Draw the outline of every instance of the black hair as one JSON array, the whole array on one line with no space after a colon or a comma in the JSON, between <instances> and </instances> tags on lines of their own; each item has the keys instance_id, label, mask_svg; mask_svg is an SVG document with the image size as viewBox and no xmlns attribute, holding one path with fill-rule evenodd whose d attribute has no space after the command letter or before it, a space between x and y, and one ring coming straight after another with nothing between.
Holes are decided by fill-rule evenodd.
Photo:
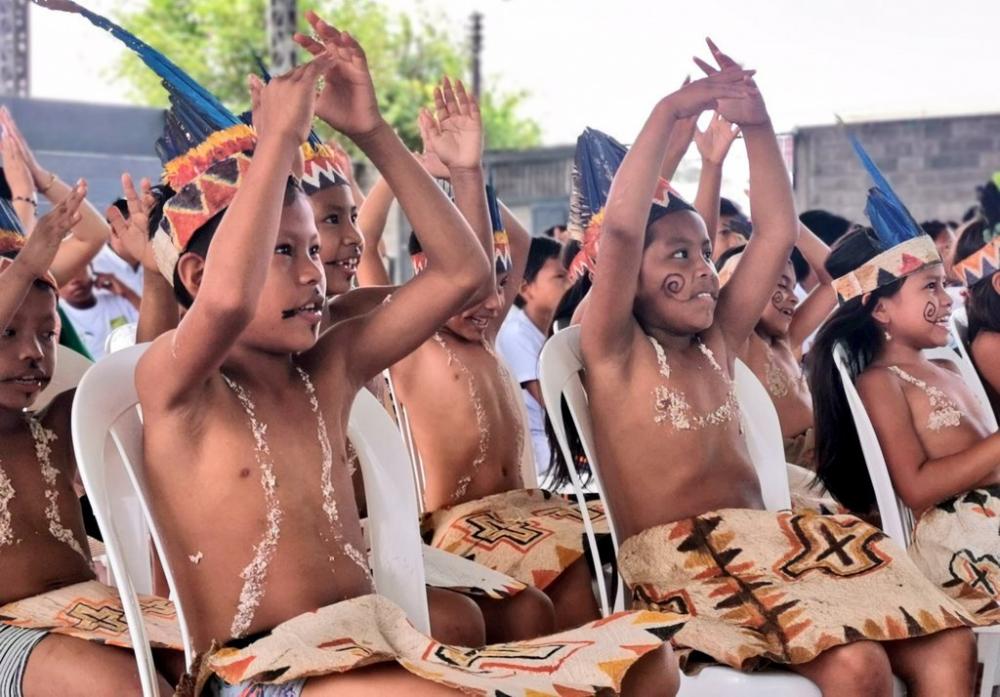
<instances>
[{"instance_id":1,"label":"black hair","mask_svg":"<svg viewBox=\"0 0 1000 697\"><path fill-rule=\"evenodd\" d=\"M125 198L119 197L110 203L109 207L113 206L118 209L122 216L127 220L130 216L127 202Z\"/></svg>"},{"instance_id":2,"label":"black hair","mask_svg":"<svg viewBox=\"0 0 1000 697\"><path fill-rule=\"evenodd\" d=\"M552 259L561 259L562 245L550 237L533 237L531 240L526 264L523 276L523 282L532 283L547 260ZM520 308L524 306L524 301L518 293L514 300L515 305Z\"/></svg>"},{"instance_id":3,"label":"black hair","mask_svg":"<svg viewBox=\"0 0 1000 697\"><path fill-rule=\"evenodd\" d=\"M717 271L721 270L727 260L736 255L745 251L747 244L743 244L728 248L715 262L715 266Z\"/></svg>"},{"instance_id":4,"label":"black hair","mask_svg":"<svg viewBox=\"0 0 1000 697\"><path fill-rule=\"evenodd\" d=\"M815 419L817 476L836 499L851 511L862 516L872 513L876 507L874 490L866 468L860 442L833 355L834 348L839 344L845 347L849 373L853 380L864 371L884 347L883 330L871 315L879 300L897 294L905 279L898 279L863 296L855 297L839 306L823 324L808 355L807 366ZM836 278L856 269L886 249L871 229L857 227L833 245L825 266L832 277Z\"/></svg>"},{"instance_id":5,"label":"black hair","mask_svg":"<svg viewBox=\"0 0 1000 697\"><path fill-rule=\"evenodd\" d=\"M798 219L830 247L852 228L852 223L845 218L825 210L819 209L814 209L803 212Z\"/></svg>"},{"instance_id":6,"label":"black hair","mask_svg":"<svg viewBox=\"0 0 1000 697\"><path fill-rule=\"evenodd\" d=\"M979 216L980 209L978 205L973 205L968 208L963 214L961 221L962 223L966 223L974 219L978 214Z\"/></svg>"},{"instance_id":7,"label":"black hair","mask_svg":"<svg viewBox=\"0 0 1000 697\"><path fill-rule=\"evenodd\" d=\"M5 175L4 168L0 166L0 198L10 201L12 198L12 193Z\"/></svg>"},{"instance_id":8,"label":"black hair","mask_svg":"<svg viewBox=\"0 0 1000 697\"><path fill-rule=\"evenodd\" d=\"M561 254L561 261L564 267L569 269L576 256L582 248L581 242L575 238L570 238L563 246Z\"/></svg>"},{"instance_id":9,"label":"black hair","mask_svg":"<svg viewBox=\"0 0 1000 697\"><path fill-rule=\"evenodd\" d=\"M967 300L965 305L968 319L968 342L973 341L980 331L1000 332L1000 294L995 289L990 279L986 278L979 281L968 288ZM954 258L956 263L960 262L983 248L983 233L986 227L984 219L980 217L967 226L956 243Z\"/></svg>"},{"instance_id":10,"label":"black hair","mask_svg":"<svg viewBox=\"0 0 1000 697\"><path fill-rule=\"evenodd\" d=\"M796 246L793 250L791 256L791 260L794 270L796 283L802 283L808 276L811 268L808 262Z\"/></svg>"},{"instance_id":11,"label":"black hair","mask_svg":"<svg viewBox=\"0 0 1000 697\"><path fill-rule=\"evenodd\" d=\"M736 216L745 217L745 215L740 207L736 203L729 199L724 197L720 197L720 207L719 212L720 216Z\"/></svg>"},{"instance_id":12,"label":"black hair","mask_svg":"<svg viewBox=\"0 0 1000 697\"><path fill-rule=\"evenodd\" d=\"M922 222L920 225L924 232L928 235L936 242L941 235L947 232L949 228L947 224L935 219Z\"/></svg>"},{"instance_id":13,"label":"black hair","mask_svg":"<svg viewBox=\"0 0 1000 697\"><path fill-rule=\"evenodd\" d=\"M227 209L223 208L195 231L181 255L192 253L203 258L207 258L209 247ZM189 309L194 302L194 298L190 293L181 280L178 273L180 264L179 260L173 271L173 287L175 298L184 308ZM286 182L283 200L283 206L289 206L298 194L303 193L301 185L296 179L289 177ZM165 195L151 213L149 232L152 237L162 217L163 207L167 197ZM167 187L163 187L164 194L170 191Z\"/></svg>"},{"instance_id":14,"label":"black hair","mask_svg":"<svg viewBox=\"0 0 1000 697\"><path fill-rule=\"evenodd\" d=\"M572 480L569 474L569 469L555 434L547 408L545 416L545 429L550 448L550 457L547 486L549 489L557 491L572 485ZM583 448L583 444L571 415L567 402L560 397L560 407L565 428L570 452L575 464L575 468L584 486L592 479L593 474Z\"/></svg>"},{"instance_id":15,"label":"black hair","mask_svg":"<svg viewBox=\"0 0 1000 697\"><path fill-rule=\"evenodd\" d=\"M415 231L411 231L408 240L408 252L410 256L417 254L422 252L422 247L416 235Z\"/></svg>"},{"instance_id":16,"label":"black hair","mask_svg":"<svg viewBox=\"0 0 1000 697\"><path fill-rule=\"evenodd\" d=\"M592 283L589 273L583 273L567 290L564 294L554 314L553 321L568 325L577 307L590 290Z\"/></svg>"},{"instance_id":17,"label":"black hair","mask_svg":"<svg viewBox=\"0 0 1000 697\"><path fill-rule=\"evenodd\" d=\"M557 230L566 230L567 226L564 224L557 224L547 228L542 232L543 236L548 238L553 239Z\"/></svg>"}]
</instances>

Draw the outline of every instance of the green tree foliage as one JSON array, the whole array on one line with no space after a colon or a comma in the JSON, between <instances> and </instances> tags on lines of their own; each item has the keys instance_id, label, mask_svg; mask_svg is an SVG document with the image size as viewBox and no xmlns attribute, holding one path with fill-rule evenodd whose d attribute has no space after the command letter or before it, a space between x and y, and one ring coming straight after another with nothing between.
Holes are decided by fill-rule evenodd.
<instances>
[{"instance_id":1,"label":"green tree foliage","mask_svg":"<svg viewBox=\"0 0 1000 697\"><path fill-rule=\"evenodd\" d=\"M348 30L365 48L384 116L412 149L420 146L417 117L420 107L433 105L433 84L444 75L466 78L468 61L463 41L441 28L445 23L425 14L417 16L392 11L373 0L338 2L331 0L309 0L299 3L300 14L311 8L336 26ZM268 56L265 23L267 0L147 0L139 9L122 11L117 17L121 24L168 56L237 112L249 107L246 76L257 69L254 55ZM538 123L519 114L527 93L490 93L488 83L481 103L488 147L497 149L533 147L540 142ZM124 52L115 69L129 83L131 96L139 103L165 107L168 99L156 76L130 52ZM302 18L299 29L304 32L309 29Z\"/></svg>"}]
</instances>

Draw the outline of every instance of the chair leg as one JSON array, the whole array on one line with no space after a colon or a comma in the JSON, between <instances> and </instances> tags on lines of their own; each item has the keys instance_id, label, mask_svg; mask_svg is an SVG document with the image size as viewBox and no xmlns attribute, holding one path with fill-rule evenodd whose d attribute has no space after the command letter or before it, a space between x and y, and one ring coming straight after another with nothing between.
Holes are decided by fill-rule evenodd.
<instances>
[{"instance_id":1,"label":"chair leg","mask_svg":"<svg viewBox=\"0 0 1000 697\"><path fill-rule=\"evenodd\" d=\"M977 636L977 646L979 661L983 666L979 697L992 697L993 691L996 684L996 674L1000 658L1000 634L984 633Z\"/></svg>"}]
</instances>

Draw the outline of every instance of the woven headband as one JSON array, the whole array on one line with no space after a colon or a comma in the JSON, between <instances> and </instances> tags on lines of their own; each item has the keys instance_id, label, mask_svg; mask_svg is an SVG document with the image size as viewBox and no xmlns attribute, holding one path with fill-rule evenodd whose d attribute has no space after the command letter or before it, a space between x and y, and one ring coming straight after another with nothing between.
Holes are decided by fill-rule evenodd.
<instances>
[{"instance_id":1,"label":"woven headband","mask_svg":"<svg viewBox=\"0 0 1000 697\"><path fill-rule=\"evenodd\" d=\"M833 285L841 304L855 298L866 294L935 263L941 263L941 257L933 240L928 235L919 235L903 242L879 254L856 269L834 280Z\"/></svg>"},{"instance_id":2,"label":"woven headband","mask_svg":"<svg viewBox=\"0 0 1000 697\"><path fill-rule=\"evenodd\" d=\"M977 251L953 266L955 272L966 286L970 287L990 277L1000 269L1000 236L993 238Z\"/></svg>"}]
</instances>

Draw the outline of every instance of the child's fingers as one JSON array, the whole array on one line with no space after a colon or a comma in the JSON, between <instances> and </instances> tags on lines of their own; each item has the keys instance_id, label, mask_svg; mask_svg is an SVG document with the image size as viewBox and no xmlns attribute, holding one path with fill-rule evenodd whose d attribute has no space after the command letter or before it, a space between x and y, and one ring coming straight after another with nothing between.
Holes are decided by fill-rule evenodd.
<instances>
[{"instance_id":1,"label":"child's fingers","mask_svg":"<svg viewBox=\"0 0 1000 697\"><path fill-rule=\"evenodd\" d=\"M461 113L453 87L449 78L445 76L442 81L442 91L444 99L449 115L456 115Z\"/></svg>"},{"instance_id":2,"label":"child's fingers","mask_svg":"<svg viewBox=\"0 0 1000 697\"><path fill-rule=\"evenodd\" d=\"M436 116L437 120L444 120L449 114L448 107L442 89L439 87L434 87L434 97Z\"/></svg>"},{"instance_id":3,"label":"child's fingers","mask_svg":"<svg viewBox=\"0 0 1000 697\"><path fill-rule=\"evenodd\" d=\"M693 57L694 62L706 75L710 76L715 74L719 72L718 69L710 65L704 61L697 57Z\"/></svg>"},{"instance_id":4,"label":"child's fingers","mask_svg":"<svg viewBox=\"0 0 1000 697\"><path fill-rule=\"evenodd\" d=\"M293 40L309 53L315 56L323 53L326 49L322 43L311 37L296 32L293 36Z\"/></svg>"},{"instance_id":5,"label":"child's fingers","mask_svg":"<svg viewBox=\"0 0 1000 697\"><path fill-rule=\"evenodd\" d=\"M460 107L465 111L471 110L475 105L475 101L468 92L461 80L455 80L455 92Z\"/></svg>"},{"instance_id":6,"label":"child's fingers","mask_svg":"<svg viewBox=\"0 0 1000 697\"><path fill-rule=\"evenodd\" d=\"M318 36L327 41L331 41L337 43L341 36L341 32L334 27L330 25L313 11L306 12L306 18L310 25Z\"/></svg>"}]
</instances>

